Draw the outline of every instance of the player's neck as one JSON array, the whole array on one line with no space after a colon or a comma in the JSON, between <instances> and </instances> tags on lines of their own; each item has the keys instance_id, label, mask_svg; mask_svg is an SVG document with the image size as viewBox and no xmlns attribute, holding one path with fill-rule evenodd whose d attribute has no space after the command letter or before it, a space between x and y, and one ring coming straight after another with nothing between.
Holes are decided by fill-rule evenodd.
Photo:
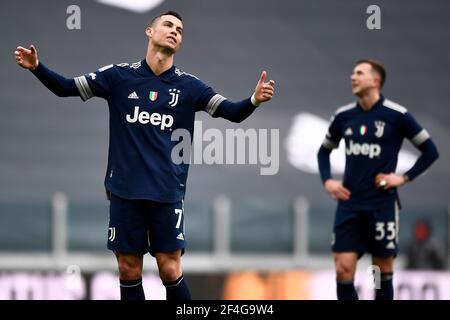
<instances>
[{"instance_id":1,"label":"player's neck","mask_svg":"<svg viewBox=\"0 0 450 320\"><path fill-rule=\"evenodd\" d=\"M362 109L366 111L370 110L376 103L380 98L380 93L377 91L373 91L371 92L367 92L367 94L365 94L359 97L358 102Z\"/></svg>"},{"instance_id":2,"label":"player's neck","mask_svg":"<svg viewBox=\"0 0 450 320\"><path fill-rule=\"evenodd\" d=\"M149 67L150 67L154 74L158 76L163 73L169 69L173 66L173 54L167 54L160 51L155 52L149 48L149 49L146 56L146 61Z\"/></svg>"}]
</instances>

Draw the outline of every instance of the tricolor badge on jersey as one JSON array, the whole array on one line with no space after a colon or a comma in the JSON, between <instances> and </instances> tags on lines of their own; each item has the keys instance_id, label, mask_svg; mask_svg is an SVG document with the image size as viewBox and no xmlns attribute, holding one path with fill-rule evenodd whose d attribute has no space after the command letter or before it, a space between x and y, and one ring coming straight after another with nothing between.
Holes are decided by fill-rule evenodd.
<instances>
[{"instance_id":1,"label":"tricolor badge on jersey","mask_svg":"<svg viewBox=\"0 0 450 320\"><path fill-rule=\"evenodd\" d=\"M365 135L367 132L367 127L364 125L363 124L360 128L360 133L361 135Z\"/></svg>"},{"instance_id":2,"label":"tricolor badge on jersey","mask_svg":"<svg viewBox=\"0 0 450 320\"><path fill-rule=\"evenodd\" d=\"M149 94L149 98L151 101L155 101L156 100L158 96L158 92L152 91L150 91Z\"/></svg>"}]
</instances>

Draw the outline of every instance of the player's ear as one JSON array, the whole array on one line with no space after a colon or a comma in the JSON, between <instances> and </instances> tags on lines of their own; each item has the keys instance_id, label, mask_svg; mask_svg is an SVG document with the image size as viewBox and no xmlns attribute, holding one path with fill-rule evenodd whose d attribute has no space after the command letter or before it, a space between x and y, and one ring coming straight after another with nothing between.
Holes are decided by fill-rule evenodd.
<instances>
[{"instance_id":1,"label":"player's ear","mask_svg":"<svg viewBox=\"0 0 450 320\"><path fill-rule=\"evenodd\" d=\"M145 30L145 32L147 36L148 37L152 37L153 33L153 28L150 26L148 26Z\"/></svg>"},{"instance_id":2,"label":"player's ear","mask_svg":"<svg viewBox=\"0 0 450 320\"><path fill-rule=\"evenodd\" d=\"M375 76L375 81L378 86L379 89L381 89L381 77L378 75Z\"/></svg>"},{"instance_id":3,"label":"player's ear","mask_svg":"<svg viewBox=\"0 0 450 320\"><path fill-rule=\"evenodd\" d=\"M373 80L374 82L378 87L380 90L381 88L381 77L376 71L375 73L372 69Z\"/></svg>"}]
</instances>

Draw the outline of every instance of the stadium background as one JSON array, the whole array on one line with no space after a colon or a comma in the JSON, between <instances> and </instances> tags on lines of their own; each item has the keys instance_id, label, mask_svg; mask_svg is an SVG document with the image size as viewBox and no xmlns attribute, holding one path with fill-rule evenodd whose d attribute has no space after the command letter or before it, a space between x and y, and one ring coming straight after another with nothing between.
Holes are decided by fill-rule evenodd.
<instances>
[{"instance_id":1,"label":"stadium background","mask_svg":"<svg viewBox=\"0 0 450 320\"><path fill-rule=\"evenodd\" d=\"M114 276L115 260L106 250L107 204L104 197L103 180L107 157L108 115L105 101L95 98L84 104L79 98L59 99L46 89L28 72L16 66L13 54L15 46L35 44L42 62L67 77L90 72L110 63L134 62L144 58L147 43L144 30L151 17L160 11L172 9L183 14L185 31L183 47L175 59L175 64L185 71L196 75L228 98L237 100L250 95L263 68L276 83L276 97L241 124L237 125L202 114L197 115L204 128L280 129L279 172L272 176L260 176L258 165L191 165L186 198L186 224L189 249L184 259L185 270L195 298L207 299L257 298L288 299L334 299L334 285L329 245L335 204L325 193L314 170L315 154L324 133L318 129L337 107L352 101L348 77L355 61L367 57L378 59L386 65L388 76L384 94L391 99L406 106L430 132L442 156L428 173L400 190L403 207L400 231L401 254L397 264L396 286L410 288L400 298L450 298L447 291L450 274L446 272L422 273L402 271L405 261L404 251L412 240L411 226L417 218L426 216L432 221L436 235L445 245L448 253L450 169L448 142L450 118L446 99L450 83L449 3L445 1L321 1L245 1L167 0L149 11L139 13L94 1L26 1L0 3L0 33L2 38L0 88L0 299L118 298L118 287ZM154 261L147 259L146 289L150 298L163 298L162 288L156 277ZM368 30L366 7L376 3L381 9L381 30ZM81 8L81 30L68 30L66 8L74 3ZM357 279L361 292L366 292L365 269L370 263L363 257ZM317 120L305 130L296 130L304 119ZM403 147L409 156L417 153L408 141Z\"/></svg>"}]
</instances>

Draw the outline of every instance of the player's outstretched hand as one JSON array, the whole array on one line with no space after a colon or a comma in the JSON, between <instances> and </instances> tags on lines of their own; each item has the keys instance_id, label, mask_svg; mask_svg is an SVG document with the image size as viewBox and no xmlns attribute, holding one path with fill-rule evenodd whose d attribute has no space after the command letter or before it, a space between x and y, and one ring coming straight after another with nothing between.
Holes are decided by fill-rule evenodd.
<instances>
[{"instance_id":1,"label":"player's outstretched hand","mask_svg":"<svg viewBox=\"0 0 450 320\"><path fill-rule=\"evenodd\" d=\"M261 74L260 78L255 88L254 97L257 103L258 104L271 100L274 94L274 89L275 81L271 80L268 81L270 82L265 82L267 77L267 72L263 71Z\"/></svg>"},{"instance_id":2,"label":"player's outstretched hand","mask_svg":"<svg viewBox=\"0 0 450 320\"><path fill-rule=\"evenodd\" d=\"M340 181L331 179L327 179L329 180L326 180L324 186L327 191L333 199L345 201L350 199L351 192L346 188L344 187Z\"/></svg>"},{"instance_id":3,"label":"player's outstretched hand","mask_svg":"<svg viewBox=\"0 0 450 320\"><path fill-rule=\"evenodd\" d=\"M385 190L403 185L406 182L404 176L398 175L397 175L393 173L387 174L381 173L377 175L375 179L375 183L377 188Z\"/></svg>"},{"instance_id":4,"label":"player's outstretched hand","mask_svg":"<svg viewBox=\"0 0 450 320\"><path fill-rule=\"evenodd\" d=\"M37 51L34 45L30 45L29 49L24 48L20 46L17 47L14 53L15 53L15 57L18 64L20 66L24 68L32 70L36 69L39 63L37 55Z\"/></svg>"}]
</instances>

